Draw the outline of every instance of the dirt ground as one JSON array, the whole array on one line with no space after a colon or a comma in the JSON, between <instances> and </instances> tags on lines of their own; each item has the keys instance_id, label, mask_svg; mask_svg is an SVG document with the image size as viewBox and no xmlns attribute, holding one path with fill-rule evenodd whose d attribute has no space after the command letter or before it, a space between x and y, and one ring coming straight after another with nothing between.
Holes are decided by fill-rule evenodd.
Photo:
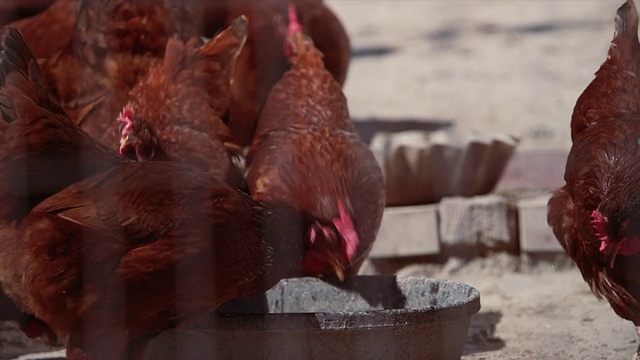
<instances>
[{"instance_id":1,"label":"dirt ground","mask_svg":"<svg viewBox=\"0 0 640 360\"><path fill-rule=\"evenodd\" d=\"M356 0L326 0L342 20L350 34L354 54L345 89L351 113L356 120L379 120L395 122L386 126L388 130L400 130L403 126L421 128L428 124L450 123L457 133L464 135L491 132L504 132L521 137L521 148L570 148L569 120L575 101L606 57L608 47L613 36L615 11L624 1L531 0L527 1L484 0Z\"/></svg>"},{"instance_id":2,"label":"dirt ground","mask_svg":"<svg viewBox=\"0 0 640 360\"><path fill-rule=\"evenodd\" d=\"M635 329L632 324L617 317L606 302L597 300L583 281L576 267L565 258L559 261L532 261L529 257L520 258L504 254L484 258L480 258L467 263L454 259L446 263L442 269L437 269L430 265L411 265L399 271L399 275L426 275L432 277L449 279L466 283L475 287L481 292L481 311L472 320L462 360L521 359L630 359L638 345Z\"/></svg>"}]
</instances>

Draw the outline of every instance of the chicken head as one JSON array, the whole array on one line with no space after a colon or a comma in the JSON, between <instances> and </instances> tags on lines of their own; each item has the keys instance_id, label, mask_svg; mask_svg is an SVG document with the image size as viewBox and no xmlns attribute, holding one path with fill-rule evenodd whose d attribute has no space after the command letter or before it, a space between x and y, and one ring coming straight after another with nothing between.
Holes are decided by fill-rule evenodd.
<instances>
[{"instance_id":1,"label":"chicken head","mask_svg":"<svg viewBox=\"0 0 640 360\"><path fill-rule=\"evenodd\" d=\"M615 226L611 225L608 218L600 210L594 210L591 215L591 223L600 242L599 251L610 256L608 265L612 268L617 255L629 256L638 254L640 251L640 238L632 232L630 232L630 220L625 220ZM613 228L617 228L617 231L612 231Z\"/></svg>"},{"instance_id":2,"label":"chicken head","mask_svg":"<svg viewBox=\"0 0 640 360\"><path fill-rule=\"evenodd\" d=\"M150 160L155 154L155 150L158 142L156 134L154 130L147 121L135 115L135 111L131 105L127 104L120 114L117 120L120 125L121 136L119 150L120 154L135 160L140 161Z\"/></svg>"},{"instance_id":3,"label":"chicken head","mask_svg":"<svg viewBox=\"0 0 640 360\"><path fill-rule=\"evenodd\" d=\"M340 215L333 220L332 224L324 225L317 221L310 226L309 233L309 238L310 248L305 257L303 265L303 270L307 273L316 275L327 273L326 269L334 273L339 280L344 281L347 269L356 254L360 241L352 219L349 213L339 200L338 205Z\"/></svg>"}]
</instances>

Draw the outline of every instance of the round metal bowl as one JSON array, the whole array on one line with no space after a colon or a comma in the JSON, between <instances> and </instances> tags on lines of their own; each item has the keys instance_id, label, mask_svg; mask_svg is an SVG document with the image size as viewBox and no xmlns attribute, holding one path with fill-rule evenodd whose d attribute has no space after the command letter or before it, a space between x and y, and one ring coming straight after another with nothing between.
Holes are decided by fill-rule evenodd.
<instances>
[{"instance_id":1,"label":"round metal bowl","mask_svg":"<svg viewBox=\"0 0 640 360\"><path fill-rule=\"evenodd\" d=\"M314 278L286 279L261 296L236 301L226 304L201 325L192 329L167 331L157 337L148 345L145 360L192 359L312 359L316 360L327 359L460 359L468 330L470 319L480 308L479 292L469 285L448 281L416 277L400 278L393 276L359 276L340 288Z\"/></svg>"}]
</instances>

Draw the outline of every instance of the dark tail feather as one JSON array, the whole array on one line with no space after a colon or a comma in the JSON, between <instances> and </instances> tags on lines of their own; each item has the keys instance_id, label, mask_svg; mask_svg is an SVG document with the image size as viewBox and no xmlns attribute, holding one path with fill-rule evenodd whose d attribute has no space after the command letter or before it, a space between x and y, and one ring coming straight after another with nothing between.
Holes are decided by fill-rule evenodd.
<instances>
[{"instance_id":1,"label":"dark tail feather","mask_svg":"<svg viewBox=\"0 0 640 360\"><path fill-rule=\"evenodd\" d=\"M570 244L570 242L566 235L574 232L573 220L575 208L567 190L563 187L555 191L552 195L547 204L547 223L551 228L554 235L565 251L573 258L575 257L575 244Z\"/></svg>"},{"instance_id":2,"label":"dark tail feather","mask_svg":"<svg viewBox=\"0 0 640 360\"><path fill-rule=\"evenodd\" d=\"M2 40L2 49L0 52L0 87L3 89L0 92L0 105L5 121L10 122L16 118L15 109L7 105L11 103L11 95L5 91L9 84L7 83L9 75L13 73L19 73L24 81L17 80L10 80L11 86L18 88L23 94L27 95L36 103L54 112L63 113L58 101L50 92L49 85L44 76L34 56L29 47L26 43L20 31L14 28L7 28Z\"/></svg>"},{"instance_id":3,"label":"dark tail feather","mask_svg":"<svg viewBox=\"0 0 640 360\"><path fill-rule=\"evenodd\" d=\"M630 56L635 56L640 50L640 45L638 37L638 15L634 0L627 0L623 5L618 8L615 20L615 31L610 50L610 55L623 57Z\"/></svg>"},{"instance_id":4,"label":"dark tail feather","mask_svg":"<svg viewBox=\"0 0 640 360\"><path fill-rule=\"evenodd\" d=\"M0 82L4 85L7 75L15 71L18 71L25 76L28 76L29 62L35 59L28 45L26 44L20 31L14 28L8 28L5 33L2 40L2 50L0 53Z\"/></svg>"},{"instance_id":5,"label":"dark tail feather","mask_svg":"<svg viewBox=\"0 0 640 360\"><path fill-rule=\"evenodd\" d=\"M0 83L5 84L6 78L9 74L16 71L20 73L25 77L31 80L34 86L48 89L48 84L45 79L30 48L26 43L20 31L14 28L8 28L2 40L2 51L0 51Z\"/></svg>"},{"instance_id":6,"label":"dark tail feather","mask_svg":"<svg viewBox=\"0 0 640 360\"><path fill-rule=\"evenodd\" d=\"M230 64L232 70L235 66L235 62L237 59L246 42L248 34L248 20L244 15L235 19L228 27L223 30L201 47L200 52L204 58L213 57L224 66Z\"/></svg>"}]
</instances>

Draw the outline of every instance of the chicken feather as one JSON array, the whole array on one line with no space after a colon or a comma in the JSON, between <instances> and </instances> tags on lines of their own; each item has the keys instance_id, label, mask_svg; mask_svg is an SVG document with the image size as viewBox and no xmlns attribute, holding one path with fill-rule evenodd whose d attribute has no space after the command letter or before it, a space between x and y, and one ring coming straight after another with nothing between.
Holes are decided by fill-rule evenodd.
<instances>
[{"instance_id":1,"label":"chicken feather","mask_svg":"<svg viewBox=\"0 0 640 360\"><path fill-rule=\"evenodd\" d=\"M580 132L594 123L614 117L622 116L627 113L640 111L640 44L638 40L638 15L634 1L628 1L623 4L618 11L615 20L615 32L606 60L595 74L595 78L582 93L578 99L572 114L571 125L572 140L575 140Z\"/></svg>"},{"instance_id":2,"label":"chicken feather","mask_svg":"<svg viewBox=\"0 0 640 360\"><path fill-rule=\"evenodd\" d=\"M346 100L338 83L324 67L321 54L313 45L312 40L297 30L288 36L293 50L291 61L292 67L273 88L258 122L257 131L248 156L247 182L252 196L259 200L275 199L292 204L299 210L312 216L317 221L309 229L307 241L307 258L304 266L307 274L317 276L337 275L339 279L345 275L355 275L375 240L380 223L384 206L384 194L382 172L368 147L358 136L349 118ZM353 221L356 238L338 228L349 221ZM355 254L347 250L357 247Z\"/></svg>"},{"instance_id":3,"label":"chicken feather","mask_svg":"<svg viewBox=\"0 0 640 360\"><path fill-rule=\"evenodd\" d=\"M148 340L165 329L197 323L210 311L226 301L266 291L283 277L299 275L303 256L302 236L309 222L304 214L281 202L258 202L194 167L176 162L135 162L119 157L84 133L64 113L51 94L33 56L17 30L9 29L4 37L0 54L0 96L3 106L2 134L7 143L17 143L22 146L2 146L0 152L0 200L3 211L0 216L0 281L5 291L23 311L33 314L54 329L66 342L68 359L114 360L119 359L141 359ZM12 178L22 174L14 168L28 161L27 184L37 184L59 178L26 208L5 206L19 194L18 201L30 198L31 187L24 190ZM50 168L50 159L72 159L61 164L55 169ZM26 136L9 138L11 131L23 133L30 130Z\"/></svg>"},{"instance_id":4,"label":"chicken feather","mask_svg":"<svg viewBox=\"0 0 640 360\"><path fill-rule=\"evenodd\" d=\"M633 0L627 0L617 11L614 36L607 59L597 72L596 77L587 87L577 100L571 120L573 144L568 157L565 172L565 185L554 192L548 203L547 220L560 244L577 265L584 279L597 297L606 299L617 315L633 322L640 337L640 221L640 164L637 160L640 156L640 89L638 79L640 68L640 44L638 40L638 14ZM640 346L635 355L640 355Z\"/></svg>"},{"instance_id":5,"label":"chicken feather","mask_svg":"<svg viewBox=\"0 0 640 360\"><path fill-rule=\"evenodd\" d=\"M242 184L243 161L240 150L230 136L228 127L222 120L229 108L229 89L235 61L246 40L247 22L246 17L239 17L234 23L204 45L198 46L197 39L186 43L173 39L169 40L163 62L150 70L131 91L129 104L132 116L123 116L122 121L131 123L121 129L121 137L113 128L102 141L106 143L115 143L117 139L121 139L119 147L122 154L129 154L137 160L166 160L189 163L238 188Z\"/></svg>"},{"instance_id":6,"label":"chicken feather","mask_svg":"<svg viewBox=\"0 0 640 360\"><path fill-rule=\"evenodd\" d=\"M256 131L259 116L272 88L289 68L289 64L283 50L287 42L285 28L279 24L288 18L287 5L291 2L282 0L225 0L222 4L228 14L219 28L241 14L247 15L249 22L249 33L247 43L240 55L231 90L232 100L229 124L234 138L242 145L249 145ZM300 16L301 27L311 37L318 48L324 55L326 68L340 86L345 82L351 55L350 43L346 31L337 17L324 2L317 0L292 0Z\"/></svg>"},{"instance_id":7,"label":"chicken feather","mask_svg":"<svg viewBox=\"0 0 640 360\"><path fill-rule=\"evenodd\" d=\"M166 43L173 35L185 41L198 36L197 27L190 21L191 13L179 0L83 0L77 18L72 41L64 50L46 59L43 63L43 69L67 113L89 133L96 138L100 138L111 125L118 113L127 102L130 90L151 67L159 62L164 54ZM82 111L87 107L99 107L91 112Z\"/></svg>"}]
</instances>

